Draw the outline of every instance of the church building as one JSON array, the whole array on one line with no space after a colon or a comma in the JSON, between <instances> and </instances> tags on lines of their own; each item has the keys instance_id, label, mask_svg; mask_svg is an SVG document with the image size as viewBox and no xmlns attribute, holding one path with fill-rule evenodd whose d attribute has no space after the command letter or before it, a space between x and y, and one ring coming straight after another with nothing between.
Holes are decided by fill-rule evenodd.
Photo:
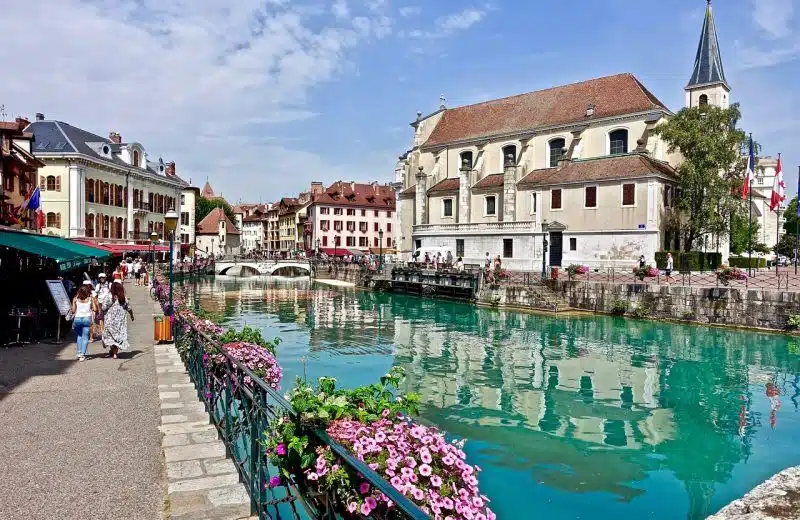
<instances>
[{"instance_id":1,"label":"church building","mask_svg":"<svg viewBox=\"0 0 800 520\"><path fill-rule=\"evenodd\" d=\"M451 252L469 264L482 263L487 253L501 256L506 268L532 270L578 263L593 266L630 266L642 255L652 263L657 250L680 248L680 239L667 229L678 184L676 169L681 160L653 130L673 116L673 112L630 72L455 108L441 107L428 115L419 114L411 125L414 130L413 147L401 157L395 170L395 182L403 184L398 196L401 229L397 247L407 255L416 250ZM685 90L686 106L709 104L727 108L730 102L730 88L725 77L709 1L693 70ZM727 243L721 245L723 257L727 258ZM545 238L549 247L544 253Z\"/></svg>"}]
</instances>

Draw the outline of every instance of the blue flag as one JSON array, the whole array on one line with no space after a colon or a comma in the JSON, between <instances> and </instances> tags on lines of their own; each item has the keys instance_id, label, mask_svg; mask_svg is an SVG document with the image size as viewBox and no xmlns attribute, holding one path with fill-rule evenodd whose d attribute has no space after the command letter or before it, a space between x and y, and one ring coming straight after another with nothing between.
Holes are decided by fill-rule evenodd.
<instances>
[{"instance_id":1,"label":"blue flag","mask_svg":"<svg viewBox=\"0 0 800 520\"><path fill-rule=\"evenodd\" d=\"M38 210L41 206L40 195L40 188L37 186L32 193L30 197L25 206L25 208L34 211Z\"/></svg>"}]
</instances>

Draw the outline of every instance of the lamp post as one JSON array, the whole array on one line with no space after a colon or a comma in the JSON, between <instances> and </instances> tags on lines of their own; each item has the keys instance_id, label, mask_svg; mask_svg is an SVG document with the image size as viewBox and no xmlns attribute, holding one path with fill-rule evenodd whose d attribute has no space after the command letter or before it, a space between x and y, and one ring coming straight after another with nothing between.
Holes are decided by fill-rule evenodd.
<instances>
[{"instance_id":1,"label":"lamp post","mask_svg":"<svg viewBox=\"0 0 800 520\"><path fill-rule=\"evenodd\" d=\"M382 251L383 243L383 237L384 233L382 229L383 228L381 228L378 233L379 237L379 271L382 271L383 263L383 255Z\"/></svg>"},{"instance_id":2,"label":"lamp post","mask_svg":"<svg viewBox=\"0 0 800 520\"><path fill-rule=\"evenodd\" d=\"M334 239L334 261L335 261L337 254L337 248L339 239L339 235L337 232Z\"/></svg>"},{"instance_id":3,"label":"lamp post","mask_svg":"<svg viewBox=\"0 0 800 520\"><path fill-rule=\"evenodd\" d=\"M155 271L155 245L158 238L158 234L154 231L150 233L151 243L151 255L152 265L153 277L151 285L154 285L156 276Z\"/></svg>"},{"instance_id":4,"label":"lamp post","mask_svg":"<svg viewBox=\"0 0 800 520\"><path fill-rule=\"evenodd\" d=\"M169 234L170 241L169 270L170 295L169 306L169 314L170 316L174 315L173 300L173 294L174 276L173 272L174 254L174 234L178 221L178 216L174 209L169 209L164 217L165 221L165 229Z\"/></svg>"},{"instance_id":5,"label":"lamp post","mask_svg":"<svg viewBox=\"0 0 800 520\"><path fill-rule=\"evenodd\" d=\"M315 242L315 252L317 257L319 257L320 253L320 242L321 244L320 238L317 238Z\"/></svg>"},{"instance_id":6,"label":"lamp post","mask_svg":"<svg viewBox=\"0 0 800 520\"><path fill-rule=\"evenodd\" d=\"M546 280L546 258L548 250L549 244L547 237L547 233L546 229L547 227L547 223L548 222L544 221L542 227L543 235L542 272L542 280Z\"/></svg>"}]
</instances>

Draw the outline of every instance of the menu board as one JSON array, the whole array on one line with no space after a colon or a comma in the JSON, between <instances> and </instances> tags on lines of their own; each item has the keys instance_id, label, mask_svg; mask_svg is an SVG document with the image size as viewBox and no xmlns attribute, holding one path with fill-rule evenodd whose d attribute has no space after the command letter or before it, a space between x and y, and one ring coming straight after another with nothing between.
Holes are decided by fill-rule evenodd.
<instances>
[{"instance_id":1,"label":"menu board","mask_svg":"<svg viewBox=\"0 0 800 520\"><path fill-rule=\"evenodd\" d=\"M66 316L70 309L71 303L61 280L47 280L46 283L56 306L62 316Z\"/></svg>"}]
</instances>

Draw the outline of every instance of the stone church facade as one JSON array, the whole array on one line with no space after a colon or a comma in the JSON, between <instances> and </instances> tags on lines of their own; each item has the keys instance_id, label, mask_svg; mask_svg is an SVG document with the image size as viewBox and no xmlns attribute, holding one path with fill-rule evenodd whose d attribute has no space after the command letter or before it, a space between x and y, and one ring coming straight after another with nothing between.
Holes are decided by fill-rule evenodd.
<instances>
[{"instance_id":1,"label":"stone church facade","mask_svg":"<svg viewBox=\"0 0 800 520\"><path fill-rule=\"evenodd\" d=\"M443 104L433 114L419 115L411 125L414 130L413 147L401 157L395 170L395 181L403 186L398 195L400 226L398 249L407 255L415 251L451 251L468 263L482 263L486 253L502 256L505 267L530 270L580 263L592 266L630 266L642 254L652 262L656 251L680 247L680 239L670 234L666 226L677 190L676 167L681 163L680 153L669 153L666 143L652 132L674 114L632 74L625 73L450 109ZM731 91L724 76L711 9L709 2L691 80L685 89L687 107L705 103L728 107ZM720 243L723 256L727 258L727 244ZM545 237L550 246L544 253Z\"/></svg>"}]
</instances>

